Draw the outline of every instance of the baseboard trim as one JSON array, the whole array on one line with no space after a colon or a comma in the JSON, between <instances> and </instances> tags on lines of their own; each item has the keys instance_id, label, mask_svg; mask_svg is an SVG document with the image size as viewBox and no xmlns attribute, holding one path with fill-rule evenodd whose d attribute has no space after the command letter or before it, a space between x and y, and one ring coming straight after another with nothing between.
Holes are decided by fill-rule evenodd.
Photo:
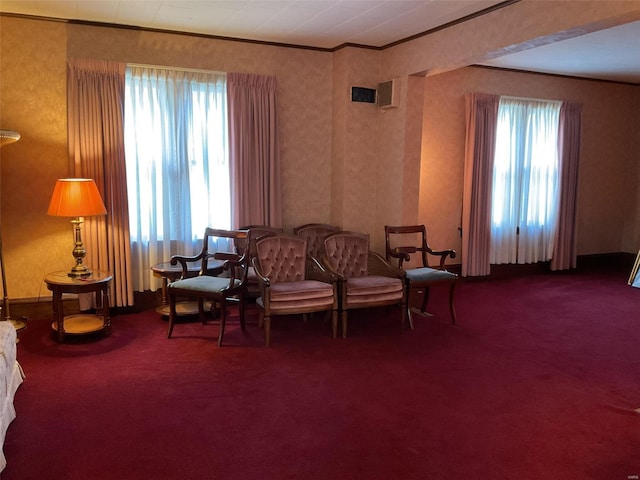
<instances>
[{"instance_id":1,"label":"baseboard trim","mask_svg":"<svg viewBox=\"0 0 640 480\"><path fill-rule=\"evenodd\" d=\"M610 269L617 269L622 270L627 269L630 273L635 261L636 254L621 252L600 254L578 255L576 263L576 268L567 271L580 271ZM468 279L493 279L514 276L530 275L551 272L550 266L550 262L539 262L531 264L492 264L490 267L490 275L479 277L462 277ZM448 270L461 276L461 264L447 266Z\"/></svg>"}]
</instances>

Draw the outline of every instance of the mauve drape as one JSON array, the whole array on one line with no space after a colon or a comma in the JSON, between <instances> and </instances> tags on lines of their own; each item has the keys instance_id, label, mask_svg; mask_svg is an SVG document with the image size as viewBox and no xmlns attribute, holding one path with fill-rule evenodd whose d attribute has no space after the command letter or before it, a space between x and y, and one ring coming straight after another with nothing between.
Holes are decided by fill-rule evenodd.
<instances>
[{"instance_id":1,"label":"mauve drape","mask_svg":"<svg viewBox=\"0 0 640 480\"><path fill-rule=\"evenodd\" d=\"M124 146L124 110L125 64L116 62L99 60L68 59L68 144L71 176L95 179L108 212L105 217L87 217L84 223L85 233L83 239L87 247L87 263L92 269L112 272L113 277L111 288L111 304L117 306L131 306L134 302L131 275L128 267L131 263L130 255L129 227Z\"/></svg>"},{"instance_id":2,"label":"mauve drape","mask_svg":"<svg viewBox=\"0 0 640 480\"><path fill-rule=\"evenodd\" d=\"M229 73L227 77L229 146L230 169L232 190L232 226L236 228L245 225L268 225L279 228L282 224L282 219L278 137L276 107L276 92L277 82L275 77L238 73Z\"/></svg>"},{"instance_id":3,"label":"mauve drape","mask_svg":"<svg viewBox=\"0 0 640 480\"><path fill-rule=\"evenodd\" d=\"M499 95L471 93L465 96L466 110L466 135L462 217L462 276L481 276L490 274L491 201L496 129L499 101Z\"/></svg>"},{"instance_id":4,"label":"mauve drape","mask_svg":"<svg viewBox=\"0 0 640 480\"><path fill-rule=\"evenodd\" d=\"M576 267L577 263L577 197L581 134L581 119L582 105L574 102L563 102L560 110L558 140L558 146L560 165L560 189L559 211L552 259L550 265L551 270L565 270Z\"/></svg>"}]
</instances>

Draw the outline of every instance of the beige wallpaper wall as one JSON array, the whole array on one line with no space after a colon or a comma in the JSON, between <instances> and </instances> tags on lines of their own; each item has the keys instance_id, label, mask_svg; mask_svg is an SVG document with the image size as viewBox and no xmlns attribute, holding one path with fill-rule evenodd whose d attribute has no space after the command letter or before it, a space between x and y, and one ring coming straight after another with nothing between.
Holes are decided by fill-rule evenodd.
<instances>
[{"instance_id":1,"label":"beige wallpaper wall","mask_svg":"<svg viewBox=\"0 0 640 480\"><path fill-rule=\"evenodd\" d=\"M50 296L42 280L46 272L72 266L73 233L69 219L46 216L46 212L56 179L67 175L66 98L66 26L60 23L18 20L0 18L0 128L18 131L22 138L16 143L4 147L0 150L2 170L2 228L4 257L7 274L7 290L10 298Z\"/></svg>"},{"instance_id":2,"label":"beige wallpaper wall","mask_svg":"<svg viewBox=\"0 0 640 480\"><path fill-rule=\"evenodd\" d=\"M336 54L334 60L334 98L333 153L331 178L334 186L331 221L345 229L371 233L375 231L376 211L376 194L379 139L376 131L378 110L374 104L357 102L351 102L351 87L356 86L360 87L375 88L378 84L371 80L379 77L378 51L345 48Z\"/></svg>"},{"instance_id":3,"label":"beige wallpaper wall","mask_svg":"<svg viewBox=\"0 0 640 480\"><path fill-rule=\"evenodd\" d=\"M631 149L633 157L632 163L635 165L636 173L634 177L633 170L629 173L629 180L634 183L632 187L632 192L636 192L630 196L635 202L629 213L625 219L625 228L623 236L623 251L627 252L640 253L640 87L635 88L635 96L634 103L635 115L633 123L633 128L635 132L635 136L633 145Z\"/></svg>"},{"instance_id":4,"label":"beige wallpaper wall","mask_svg":"<svg viewBox=\"0 0 640 480\"><path fill-rule=\"evenodd\" d=\"M66 57L92 57L138 63L276 75L279 83L280 135L282 150L283 199L285 228L312 221L328 222L371 233L374 249L382 249L384 224L419 220L431 223L434 241L448 243L457 241L461 177L457 148L450 143L460 127L454 124L462 90L441 85L443 97L434 96L433 89L446 78L433 74L457 69L478 60L586 31L640 19L640 2L632 1L545 2L544 10L533 0L523 0L496 12L381 51L347 48L332 53L182 35L109 28L0 16L0 128L20 130L23 140L2 149L2 222L10 298L35 298L48 294L41 279L46 272L70 267L71 226L67 220L47 217L46 210L55 179L66 175ZM599 123L590 121L585 131L587 151L581 181L580 253L598 253L634 249L640 240L637 153L629 154L629 124L622 124L607 106L616 102L625 113L630 106L629 87L611 86L602 102L588 103L588 117L605 119ZM400 107L383 113L372 106L349 102L350 86L373 86L396 77L402 89ZM531 81L526 96L569 95L573 87ZM460 89L479 89L488 80L479 77L476 84L458 76L465 70L451 72ZM602 95L600 87L595 83L580 87L579 98ZM636 92L635 113L621 115L636 122L635 151L639 152L638 97ZM520 92L518 81L506 76L498 85L506 90ZM429 126L436 121L439 133ZM421 143L425 142L425 153L421 156Z\"/></svg>"}]
</instances>

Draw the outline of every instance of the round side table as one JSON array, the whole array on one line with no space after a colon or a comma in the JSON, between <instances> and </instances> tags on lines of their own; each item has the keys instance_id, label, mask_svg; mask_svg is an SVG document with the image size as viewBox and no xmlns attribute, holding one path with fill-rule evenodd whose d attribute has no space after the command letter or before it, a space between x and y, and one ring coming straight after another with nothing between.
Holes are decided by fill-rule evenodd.
<instances>
[{"instance_id":1,"label":"round side table","mask_svg":"<svg viewBox=\"0 0 640 480\"><path fill-rule=\"evenodd\" d=\"M67 271L59 271L47 274L44 279L48 289L52 292L53 320L52 327L57 333L58 341L63 342L66 334L78 335L102 331L110 329L109 302L109 283L113 276L108 272L94 271L89 277L70 277ZM62 297L64 293L78 294L95 292L97 305L95 315L82 313L64 317Z\"/></svg>"}]
</instances>

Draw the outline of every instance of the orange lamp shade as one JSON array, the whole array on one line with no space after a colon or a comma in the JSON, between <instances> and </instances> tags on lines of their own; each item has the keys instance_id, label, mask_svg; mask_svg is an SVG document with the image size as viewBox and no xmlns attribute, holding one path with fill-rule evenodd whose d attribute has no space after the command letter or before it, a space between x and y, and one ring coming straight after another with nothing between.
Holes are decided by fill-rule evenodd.
<instances>
[{"instance_id":1,"label":"orange lamp shade","mask_svg":"<svg viewBox=\"0 0 640 480\"><path fill-rule=\"evenodd\" d=\"M66 178L57 180L47 213L53 216L78 217L85 217L97 215L105 215L107 211L101 197L94 179L76 178Z\"/></svg>"}]
</instances>

